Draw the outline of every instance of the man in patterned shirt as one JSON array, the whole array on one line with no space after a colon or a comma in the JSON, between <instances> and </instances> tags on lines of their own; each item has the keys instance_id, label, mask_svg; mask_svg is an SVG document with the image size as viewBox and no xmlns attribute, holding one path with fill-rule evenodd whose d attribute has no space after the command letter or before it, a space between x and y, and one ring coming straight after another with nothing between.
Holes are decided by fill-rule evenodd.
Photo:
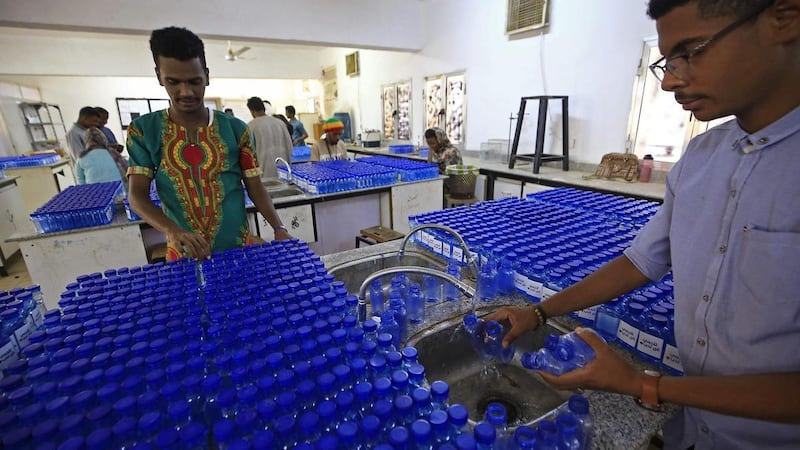
<instances>
[{"instance_id":1,"label":"man in patterned shirt","mask_svg":"<svg viewBox=\"0 0 800 450\"><path fill-rule=\"evenodd\" d=\"M192 32L182 28L170 27L152 31L150 44L159 83L164 86L172 102L168 109L147 114L134 120L129 127L127 145L130 156L129 179L129 198L132 209L153 227L167 235L167 260L183 257L206 258L213 252L245 245L252 242L245 211L243 183L253 203L275 231L275 238L281 240L290 238L260 180L261 174L250 139L250 133L243 121L222 112L209 110L204 103L204 91L210 80L202 41ZM150 181L154 179L163 211L149 200Z\"/></svg>"}]
</instances>

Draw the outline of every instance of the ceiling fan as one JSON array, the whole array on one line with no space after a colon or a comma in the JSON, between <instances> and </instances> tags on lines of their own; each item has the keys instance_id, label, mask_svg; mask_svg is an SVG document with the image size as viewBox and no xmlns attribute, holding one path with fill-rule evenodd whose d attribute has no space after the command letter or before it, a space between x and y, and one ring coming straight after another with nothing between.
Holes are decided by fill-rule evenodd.
<instances>
[{"instance_id":1,"label":"ceiling fan","mask_svg":"<svg viewBox=\"0 0 800 450\"><path fill-rule=\"evenodd\" d=\"M245 46L238 49L234 51L231 45L231 41L228 41L228 46L225 58L228 61L235 61L241 59L250 59L248 58L243 58L241 55L251 49L249 46Z\"/></svg>"}]
</instances>

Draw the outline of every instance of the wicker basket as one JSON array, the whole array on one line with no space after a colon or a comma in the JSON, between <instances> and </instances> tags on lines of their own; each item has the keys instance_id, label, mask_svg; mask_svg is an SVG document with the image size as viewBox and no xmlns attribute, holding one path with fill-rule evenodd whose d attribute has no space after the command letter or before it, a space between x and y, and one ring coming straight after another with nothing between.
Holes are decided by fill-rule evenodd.
<instances>
[{"instance_id":1,"label":"wicker basket","mask_svg":"<svg viewBox=\"0 0 800 450\"><path fill-rule=\"evenodd\" d=\"M474 194L477 176L479 173L479 168L473 166L455 165L451 165L446 167L445 173L450 177L446 181L446 185L450 196L456 198L472 198Z\"/></svg>"}]
</instances>

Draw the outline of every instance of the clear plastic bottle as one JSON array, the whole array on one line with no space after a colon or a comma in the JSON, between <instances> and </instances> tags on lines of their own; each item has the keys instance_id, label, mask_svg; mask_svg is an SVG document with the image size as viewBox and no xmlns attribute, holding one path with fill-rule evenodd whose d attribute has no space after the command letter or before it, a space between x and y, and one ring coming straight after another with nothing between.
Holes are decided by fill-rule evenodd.
<instances>
[{"instance_id":1,"label":"clear plastic bottle","mask_svg":"<svg viewBox=\"0 0 800 450\"><path fill-rule=\"evenodd\" d=\"M512 260L508 258L503 258L497 272L498 293L501 295L510 295L516 292L515 283L515 271Z\"/></svg>"},{"instance_id":2,"label":"clear plastic bottle","mask_svg":"<svg viewBox=\"0 0 800 450\"><path fill-rule=\"evenodd\" d=\"M485 324L483 319L477 317L475 313L467 313L464 317L463 321L465 330L470 340L471 345L477 354L481 356L482 359L489 359L490 355L486 346L485 339Z\"/></svg>"},{"instance_id":3,"label":"clear plastic bottle","mask_svg":"<svg viewBox=\"0 0 800 450\"><path fill-rule=\"evenodd\" d=\"M498 281L494 261L490 260L483 264L478 275L477 288L477 297L484 302L490 302L495 299L498 289Z\"/></svg>"},{"instance_id":4,"label":"clear plastic bottle","mask_svg":"<svg viewBox=\"0 0 800 450\"><path fill-rule=\"evenodd\" d=\"M515 351L515 346L513 343L506 348L503 348L502 343L506 333L503 327L499 322L493 320L486 323L485 327L486 337L486 346L488 354L497 361L507 364L513 359Z\"/></svg>"},{"instance_id":5,"label":"clear plastic bottle","mask_svg":"<svg viewBox=\"0 0 800 450\"><path fill-rule=\"evenodd\" d=\"M495 446L498 450L508 448L510 445L510 437L508 431L507 416L507 412L504 406L499 403L490 403L487 407L484 420L494 427L496 436L495 442L496 442Z\"/></svg>"},{"instance_id":6,"label":"clear plastic bottle","mask_svg":"<svg viewBox=\"0 0 800 450\"><path fill-rule=\"evenodd\" d=\"M434 443L431 424L427 420L421 419L416 419L411 425L411 430L413 437L413 439L416 443L416 450L434 450Z\"/></svg>"},{"instance_id":7,"label":"clear plastic bottle","mask_svg":"<svg viewBox=\"0 0 800 450\"><path fill-rule=\"evenodd\" d=\"M582 440L582 433L581 426L573 414L569 413L561 413L556 418L556 424L558 428L559 440L559 450L580 450L584 448Z\"/></svg>"},{"instance_id":8,"label":"clear plastic bottle","mask_svg":"<svg viewBox=\"0 0 800 450\"><path fill-rule=\"evenodd\" d=\"M385 309L385 299L382 284L380 279L376 279L371 282L369 291L370 299L371 310L373 316L380 316Z\"/></svg>"},{"instance_id":9,"label":"clear plastic bottle","mask_svg":"<svg viewBox=\"0 0 800 450\"><path fill-rule=\"evenodd\" d=\"M546 346L533 353L527 353L523 355L522 362L523 366L532 370L542 370L555 375L561 375L584 366L594 359L595 353L591 346L584 341L577 333L573 332L561 336L551 337L556 335L548 336ZM557 338L557 345L552 344ZM592 333L591 329L586 329Z\"/></svg>"},{"instance_id":10,"label":"clear plastic bottle","mask_svg":"<svg viewBox=\"0 0 800 450\"><path fill-rule=\"evenodd\" d=\"M438 302L442 297L442 280L437 277L429 275L423 275L423 286L425 301L433 303Z\"/></svg>"},{"instance_id":11,"label":"clear plastic bottle","mask_svg":"<svg viewBox=\"0 0 800 450\"><path fill-rule=\"evenodd\" d=\"M459 299L461 294L459 290L456 286L451 283L447 282L443 282L443 293L445 300L450 301L454 301ZM447 273L457 279L462 280L461 276L460 267L454 263L450 263L447 268Z\"/></svg>"}]
</instances>

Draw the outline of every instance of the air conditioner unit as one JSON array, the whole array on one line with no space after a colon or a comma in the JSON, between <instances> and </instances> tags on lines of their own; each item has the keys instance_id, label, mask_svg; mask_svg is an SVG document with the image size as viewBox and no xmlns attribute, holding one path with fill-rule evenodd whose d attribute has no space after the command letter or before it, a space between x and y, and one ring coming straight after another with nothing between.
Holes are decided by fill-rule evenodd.
<instances>
[{"instance_id":1,"label":"air conditioner unit","mask_svg":"<svg viewBox=\"0 0 800 450\"><path fill-rule=\"evenodd\" d=\"M529 31L544 27L548 24L548 0L508 0L507 7L506 35L512 35Z\"/></svg>"},{"instance_id":2,"label":"air conditioner unit","mask_svg":"<svg viewBox=\"0 0 800 450\"><path fill-rule=\"evenodd\" d=\"M359 75L360 68L359 63L359 52L357 51L352 53L345 56L346 60L346 75L351 76L355 76Z\"/></svg>"}]
</instances>

